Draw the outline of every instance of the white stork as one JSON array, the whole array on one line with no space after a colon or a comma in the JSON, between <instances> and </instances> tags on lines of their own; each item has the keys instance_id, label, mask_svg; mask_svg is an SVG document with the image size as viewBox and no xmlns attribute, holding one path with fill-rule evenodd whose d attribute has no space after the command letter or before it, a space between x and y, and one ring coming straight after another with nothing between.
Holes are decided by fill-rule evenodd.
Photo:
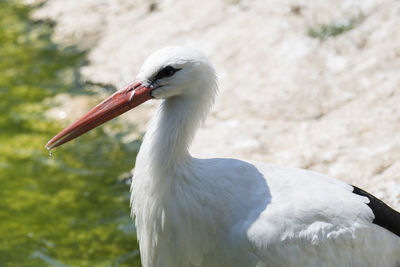
<instances>
[{"instance_id":1,"label":"white stork","mask_svg":"<svg viewBox=\"0 0 400 267\"><path fill-rule=\"evenodd\" d=\"M187 267L192 266L344 266L400 266L400 214L373 196L358 188L341 181L312 171L227 158L198 159L191 156L188 149L198 126L205 118L214 100L217 90L215 71L205 56L197 50L184 47L167 47L152 54L144 63L135 82L111 96L90 111L79 120L62 131L47 143L46 148L52 149L129 110L150 99L163 99L148 128L137 158L131 190L132 213L135 217L142 262L144 267L157 266Z\"/></svg>"}]
</instances>

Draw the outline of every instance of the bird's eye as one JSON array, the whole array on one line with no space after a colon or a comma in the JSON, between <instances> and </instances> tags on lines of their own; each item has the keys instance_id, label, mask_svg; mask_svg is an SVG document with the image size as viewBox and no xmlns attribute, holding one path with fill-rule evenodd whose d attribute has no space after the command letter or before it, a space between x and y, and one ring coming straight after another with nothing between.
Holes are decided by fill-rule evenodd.
<instances>
[{"instance_id":1,"label":"bird's eye","mask_svg":"<svg viewBox=\"0 0 400 267\"><path fill-rule=\"evenodd\" d=\"M170 77L176 73L176 72L180 70L180 69L173 68L172 66L166 66L158 72L155 78L157 81L157 79L161 79L166 77Z\"/></svg>"}]
</instances>

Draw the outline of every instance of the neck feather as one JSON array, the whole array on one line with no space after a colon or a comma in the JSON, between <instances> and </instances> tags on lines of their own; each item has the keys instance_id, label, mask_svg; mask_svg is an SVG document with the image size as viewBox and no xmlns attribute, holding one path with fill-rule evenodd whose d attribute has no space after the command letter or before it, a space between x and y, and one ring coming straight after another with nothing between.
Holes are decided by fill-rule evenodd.
<instances>
[{"instance_id":1,"label":"neck feather","mask_svg":"<svg viewBox=\"0 0 400 267\"><path fill-rule=\"evenodd\" d=\"M141 149L140 157L145 157L156 169L160 170L169 171L175 167L187 163L190 158L189 148L192 140L199 125L204 119L209 109L211 103L208 103L201 98L190 95L191 96L177 96L169 98L163 101L159 107L157 113L150 124L145 135Z\"/></svg>"}]
</instances>

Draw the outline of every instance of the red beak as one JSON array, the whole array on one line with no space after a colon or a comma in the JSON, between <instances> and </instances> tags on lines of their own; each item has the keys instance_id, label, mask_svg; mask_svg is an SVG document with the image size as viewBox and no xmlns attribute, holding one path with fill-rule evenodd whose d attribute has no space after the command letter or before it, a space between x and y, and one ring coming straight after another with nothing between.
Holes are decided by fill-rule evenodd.
<instances>
[{"instance_id":1,"label":"red beak","mask_svg":"<svg viewBox=\"0 0 400 267\"><path fill-rule=\"evenodd\" d=\"M48 142L45 147L50 150L63 144L73 139L110 120L128 111L152 98L151 93L152 88L143 86L140 82L129 84L125 89L118 91L95 107L74 123L61 131Z\"/></svg>"}]
</instances>

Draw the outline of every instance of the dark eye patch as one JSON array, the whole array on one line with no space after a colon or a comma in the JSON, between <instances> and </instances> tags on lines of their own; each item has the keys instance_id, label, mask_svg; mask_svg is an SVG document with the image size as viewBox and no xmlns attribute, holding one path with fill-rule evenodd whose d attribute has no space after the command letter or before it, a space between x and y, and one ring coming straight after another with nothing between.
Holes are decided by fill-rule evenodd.
<instances>
[{"instance_id":1,"label":"dark eye patch","mask_svg":"<svg viewBox=\"0 0 400 267\"><path fill-rule=\"evenodd\" d=\"M182 69L178 69L174 68L173 67L168 65L163 68L156 74L155 79L156 80L168 77L170 77L176 73L178 71Z\"/></svg>"}]
</instances>

